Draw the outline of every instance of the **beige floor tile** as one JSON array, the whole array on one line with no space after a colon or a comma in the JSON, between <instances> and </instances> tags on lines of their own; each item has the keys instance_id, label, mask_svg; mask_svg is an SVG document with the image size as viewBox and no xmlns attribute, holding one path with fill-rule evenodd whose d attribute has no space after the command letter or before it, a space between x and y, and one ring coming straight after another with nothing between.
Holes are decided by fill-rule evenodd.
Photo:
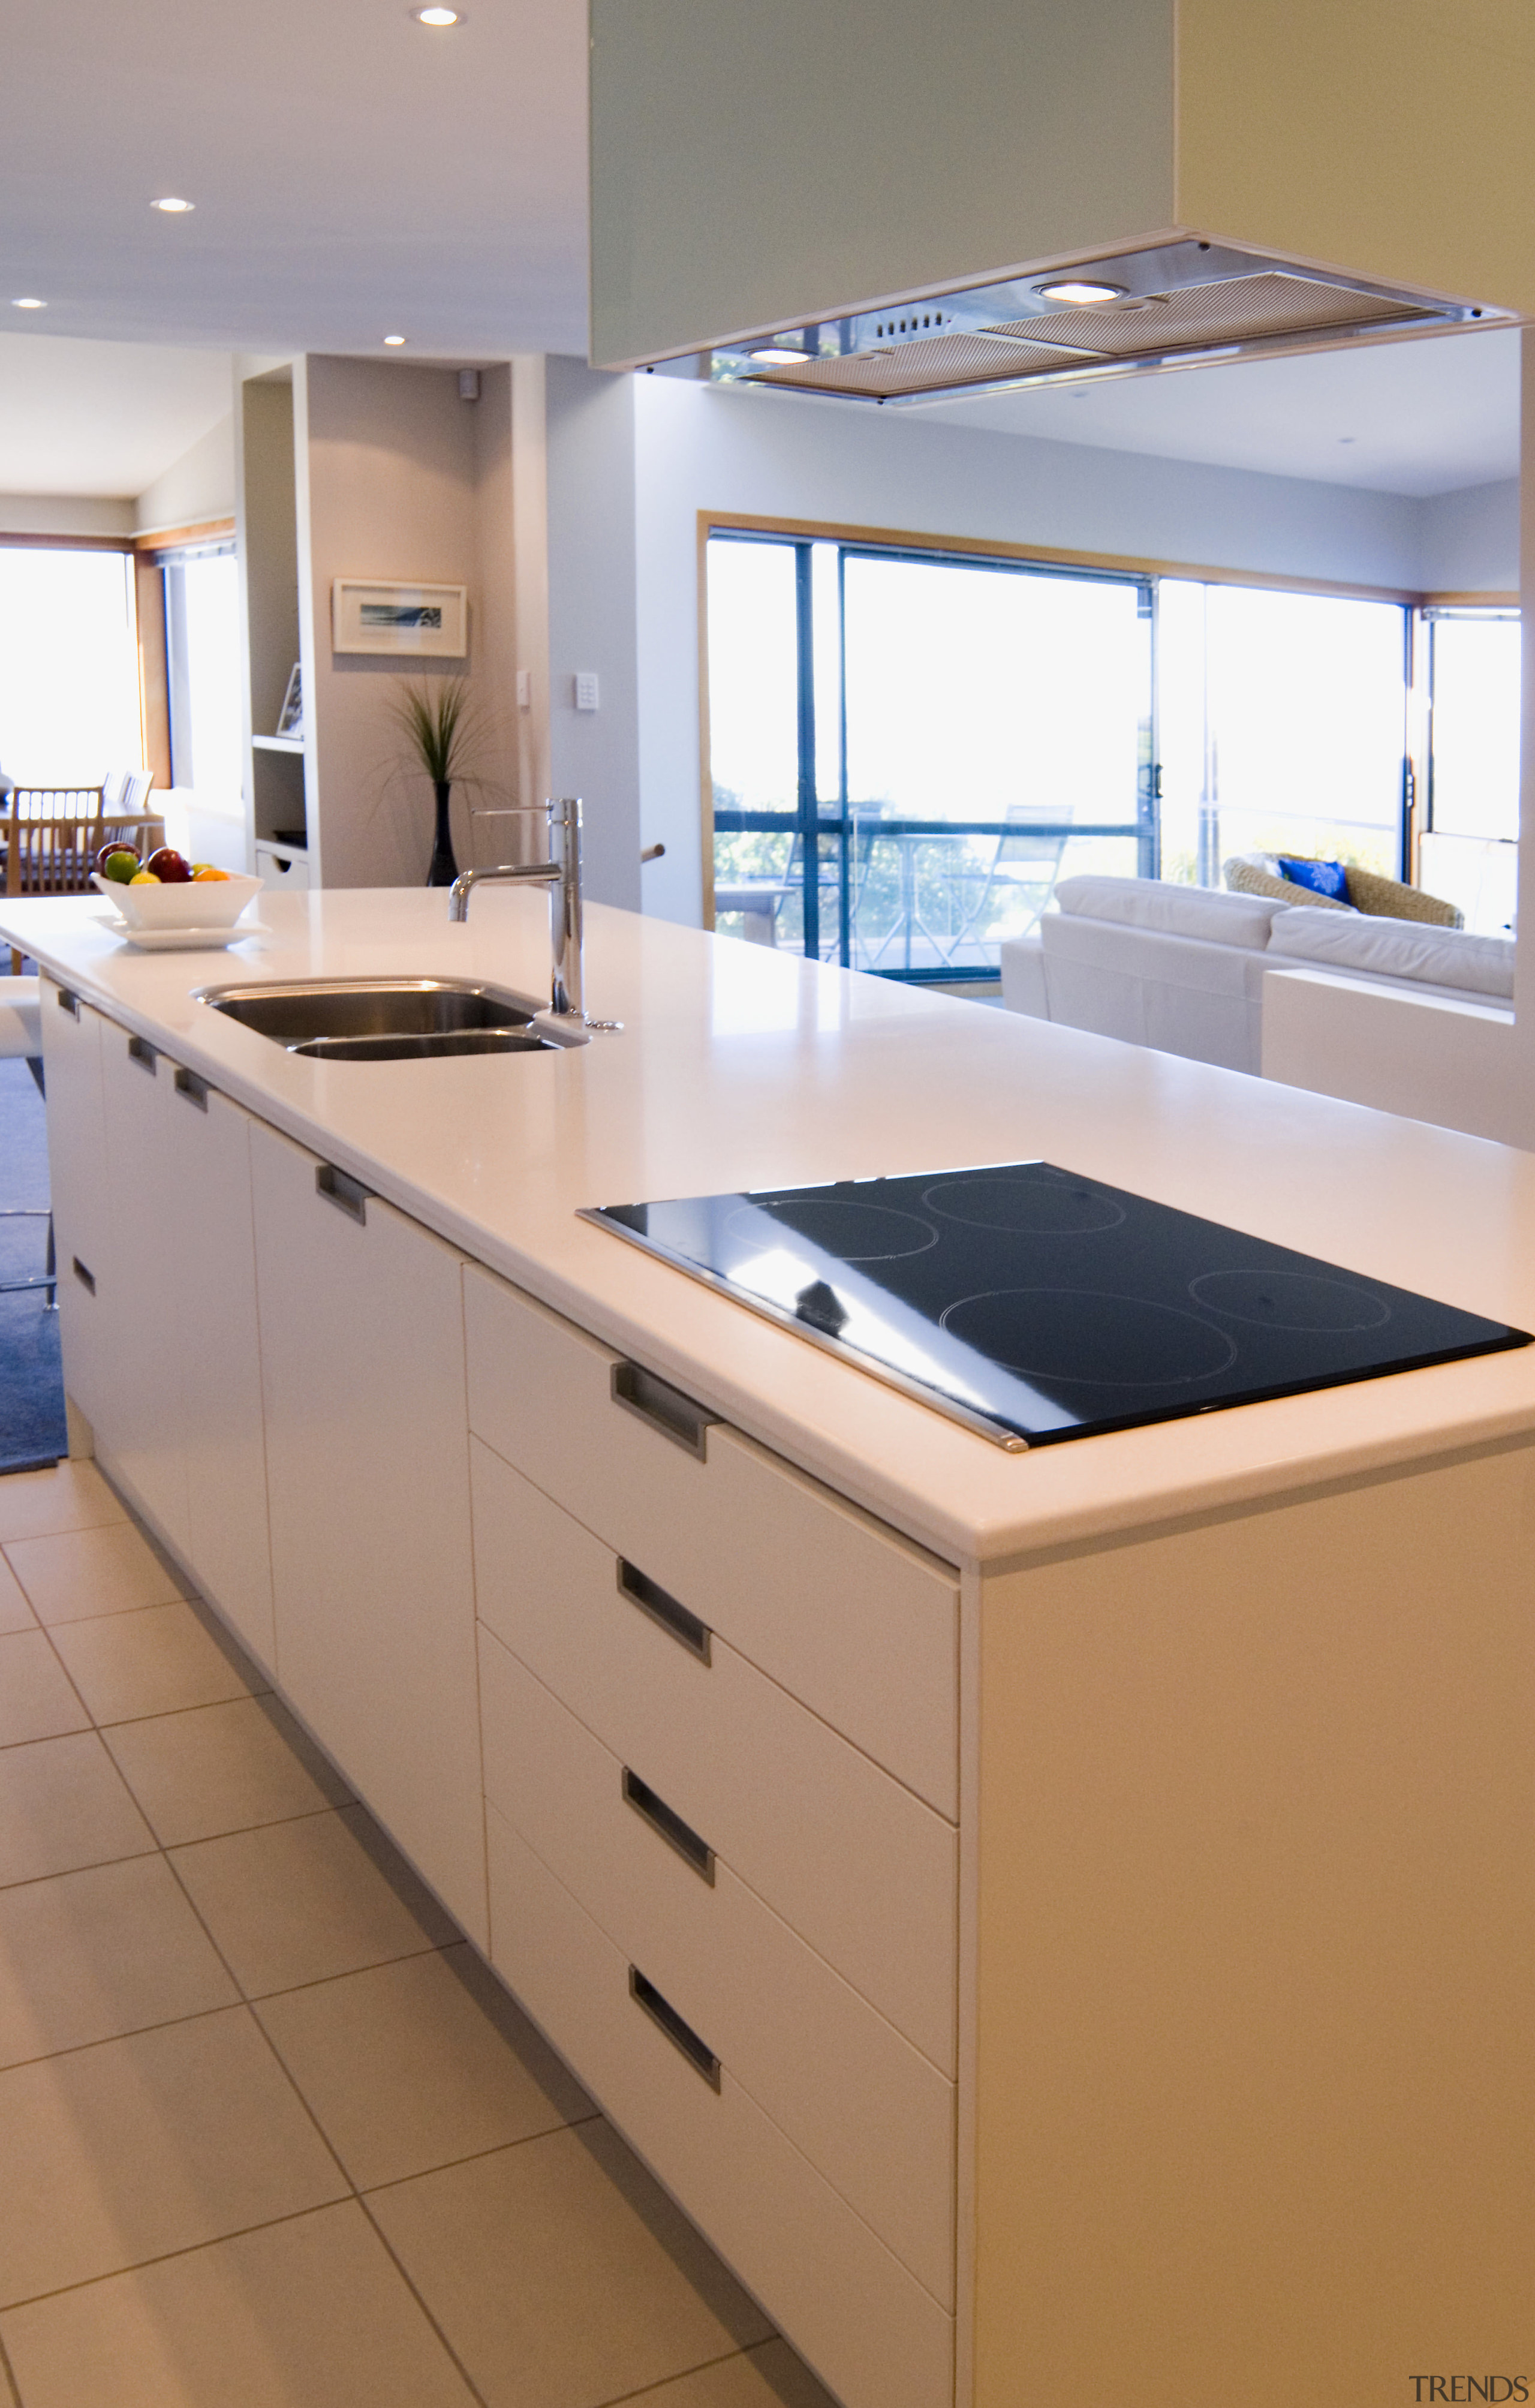
<instances>
[{"instance_id":1,"label":"beige floor tile","mask_svg":"<svg viewBox=\"0 0 1535 2408\"><path fill-rule=\"evenodd\" d=\"M46 1624L65 1622L164 1604L191 1593L187 1582L164 1560L144 1534L133 1523L122 1523L6 1541L5 1555L40 1620Z\"/></svg>"},{"instance_id":2,"label":"beige floor tile","mask_svg":"<svg viewBox=\"0 0 1535 2408\"><path fill-rule=\"evenodd\" d=\"M174 1845L290 1818L351 1801L349 1790L280 1702L271 1694L110 1727L107 1744L162 1842Z\"/></svg>"},{"instance_id":3,"label":"beige floor tile","mask_svg":"<svg viewBox=\"0 0 1535 2408\"><path fill-rule=\"evenodd\" d=\"M345 2194L343 2180L247 2009L237 2008L0 2071L0 2122L7 2178L0 2186L0 2306L7 2306L324 2203Z\"/></svg>"},{"instance_id":4,"label":"beige floor tile","mask_svg":"<svg viewBox=\"0 0 1535 2408\"><path fill-rule=\"evenodd\" d=\"M89 1728L89 1719L44 1632L34 1626L31 1629L0 1635L0 1747Z\"/></svg>"},{"instance_id":5,"label":"beige floor tile","mask_svg":"<svg viewBox=\"0 0 1535 2408\"><path fill-rule=\"evenodd\" d=\"M54 1642L95 1721L106 1724L160 1714L244 1696L267 1684L205 1612L180 1601L52 1627Z\"/></svg>"},{"instance_id":6,"label":"beige floor tile","mask_svg":"<svg viewBox=\"0 0 1535 2408\"><path fill-rule=\"evenodd\" d=\"M36 2302L0 2317L0 2332L28 2408L468 2408L473 2397L359 2207L350 2201Z\"/></svg>"},{"instance_id":7,"label":"beige floor tile","mask_svg":"<svg viewBox=\"0 0 1535 2408\"><path fill-rule=\"evenodd\" d=\"M126 1521L126 1510L92 1461L62 1461L52 1469L0 1477L0 1542Z\"/></svg>"},{"instance_id":8,"label":"beige floor tile","mask_svg":"<svg viewBox=\"0 0 1535 2408\"><path fill-rule=\"evenodd\" d=\"M352 1807L179 1848L173 1861L210 1931L248 1996L260 1996L330 1978L442 1945L459 1936L450 1919L398 1858L361 1808Z\"/></svg>"},{"instance_id":9,"label":"beige floor tile","mask_svg":"<svg viewBox=\"0 0 1535 2408\"><path fill-rule=\"evenodd\" d=\"M553 2129L596 2112L588 2098L466 1942L444 1953L417 1956L263 2000L257 2014L347 2171L361 2189L389 2183Z\"/></svg>"},{"instance_id":10,"label":"beige floor tile","mask_svg":"<svg viewBox=\"0 0 1535 2408\"><path fill-rule=\"evenodd\" d=\"M0 1750L0 1885L31 1880L144 1853L153 1849L153 1837L97 1735L88 1732Z\"/></svg>"},{"instance_id":11,"label":"beige floor tile","mask_svg":"<svg viewBox=\"0 0 1535 2408\"><path fill-rule=\"evenodd\" d=\"M36 1620L24 1593L4 1557L0 1555L0 1632L23 1631L36 1628Z\"/></svg>"},{"instance_id":12,"label":"beige floor tile","mask_svg":"<svg viewBox=\"0 0 1535 2408\"><path fill-rule=\"evenodd\" d=\"M238 1994L164 1857L154 1854L0 1890L0 2067L91 2043L237 2002Z\"/></svg>"},{"instance_id":13,"label":"beige floor tile","mask_svg":"<svg viewBox=\"0 0 1535 2408\"><path fill-rule=\"evenodd\" d=\"M625 2408L837 2408L837 2402L784 2342L778 2338L754 2349L644 2392Z\"/></svg>"},{"instance_id":14,"label":"beige floor tile","mask_svg":"<svg viewBox=\"0 0 1535 2408\"><path fill-rule=\"evenodd\" d=\"M770 2327L684 2219L606 2124L597 2120L369 2195L370 2210L490 2408L592 2408L711 2362L732 2348L770 2337Z\"/></svg>"}]
</instances>

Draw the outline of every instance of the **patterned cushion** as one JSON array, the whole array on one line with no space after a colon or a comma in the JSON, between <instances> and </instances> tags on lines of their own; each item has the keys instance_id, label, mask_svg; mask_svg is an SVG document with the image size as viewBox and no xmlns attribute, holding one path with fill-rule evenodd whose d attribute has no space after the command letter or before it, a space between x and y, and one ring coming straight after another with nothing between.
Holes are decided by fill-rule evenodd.
<instances>
[{"instance_id":1,"label":"patterned cushion","mask_svg":"<svg viewBox=\"0 0 1535 2408\"><path fill-rule=\"evenodd\" d=\"M1302 890L1294 883L1257 866L1254 859L1234 856L1224 864L1225 882L1229 891L1265 896L1290 905L1297 905ZM1315 895L1308 895L1308 906L1349 912L1353 906L1341 900Z\"/></svg>"}]
</instances>

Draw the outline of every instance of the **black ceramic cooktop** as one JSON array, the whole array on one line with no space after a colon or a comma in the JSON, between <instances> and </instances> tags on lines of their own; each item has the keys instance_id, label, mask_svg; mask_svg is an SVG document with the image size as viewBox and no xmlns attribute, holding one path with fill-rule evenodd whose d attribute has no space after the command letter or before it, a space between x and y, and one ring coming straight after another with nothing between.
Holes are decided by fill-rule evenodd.
<instances>
[{"instance_id":1,"label":"black ceramic cooktop","mask_svg":"<svg viewBox=\"0 0 1535 2408\"><path fill-rule=\"evenodd\" d=\"M1528 1334L1036 1160L861 1182L604 1207L583 1214L1005 1445L1039 1445L1351 1382L1527 1344Z\"/></svg>"}]
</instances>

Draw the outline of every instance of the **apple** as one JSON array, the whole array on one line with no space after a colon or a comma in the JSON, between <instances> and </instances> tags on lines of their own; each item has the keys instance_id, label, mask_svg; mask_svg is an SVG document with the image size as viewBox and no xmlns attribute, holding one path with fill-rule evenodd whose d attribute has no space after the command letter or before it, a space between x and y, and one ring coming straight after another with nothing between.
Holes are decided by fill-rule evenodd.
<instances>
[{"instance_id":1,"label":"apple","mask_svg":"<svg viewBox=\"0 0 1535 2408\"><path fill-rule=\"evenodd\" d=\"M108 880L119 882L130 882L139 870L140 865L137 855L126 847L108 848L105 858L98 865L100 871Z\"/></svg>"},{"instance_id":2,"label":"apple","mask_svg":"<svg viewBox=\"0 0 1535 2408\"><path fill-rule=\"evenodd\" d=\"M107 875L108 864L113 855L130 850L121 838L107 841L98 851L93 867L99 872Z\"/></svg>"},{"instance_id":3,"label":"apple","mask_svg":"<svg viewBox=\"0 0 1535 2408\"><path fill-rule=\"evenodd\" d=\"M163 847L151 855L146 867L158 882L168 883L190 882L192 876L191 867L180 853L173 848Z\"/></svg>"}]
</instances>

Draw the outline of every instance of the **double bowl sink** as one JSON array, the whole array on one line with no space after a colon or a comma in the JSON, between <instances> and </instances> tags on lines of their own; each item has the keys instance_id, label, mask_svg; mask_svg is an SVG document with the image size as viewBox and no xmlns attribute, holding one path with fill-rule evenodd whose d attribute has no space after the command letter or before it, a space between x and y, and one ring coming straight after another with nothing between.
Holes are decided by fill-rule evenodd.
<instances>
[{"instance_id":1,"label":"double bowl sink","mask_svg":"<svg viewBox=\"0 0 1535 2408\"><path fill-rule=\"evenodd\" d=\"M200 1000L294 1054L331 1061L395 1061L473 1054L549 1052L588 1041L581 1025L562 1026L528 998L483 982L449 979L402 978L394 980L271 982L202 990Z\"/></svg>"}]
</instances>

